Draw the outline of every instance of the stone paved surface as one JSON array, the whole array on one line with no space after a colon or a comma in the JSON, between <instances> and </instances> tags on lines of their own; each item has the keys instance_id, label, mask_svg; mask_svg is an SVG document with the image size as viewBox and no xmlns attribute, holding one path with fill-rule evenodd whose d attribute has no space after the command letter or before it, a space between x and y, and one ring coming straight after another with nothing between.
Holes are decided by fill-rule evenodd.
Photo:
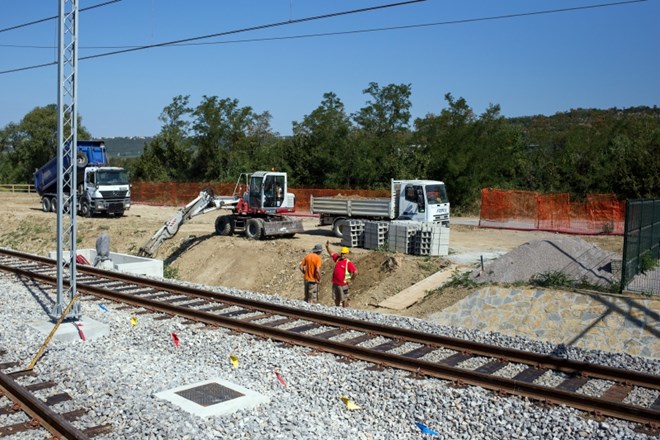
<instances>
[{"instance_id":1,"label":"stone paved surface","mask_svg":"<svg viewBox=\"0 0 660 440\"><path fill-rule=\"evenodd\" d=\"M440 324L498 332L509 335L519 335L534 339L583 348L626 353L637 356L660 359L660 299L638 296L580 293L538 289L516 289L496 287L488 287L477 291L445 310L431 315L428 319Z\"/></svg>"}]
</instances>

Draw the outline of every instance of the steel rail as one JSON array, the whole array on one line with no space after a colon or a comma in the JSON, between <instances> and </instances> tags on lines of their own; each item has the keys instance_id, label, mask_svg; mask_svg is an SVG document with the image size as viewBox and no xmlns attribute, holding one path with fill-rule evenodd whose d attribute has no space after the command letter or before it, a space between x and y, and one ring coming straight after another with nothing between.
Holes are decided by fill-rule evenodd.
<instances>
[{"instance_id":1,"label":"steel rail","mask_svg":"<svg viewBox=\"0 0 660 440\"><path fill-rule=\"evenodd\" d=\"M547 368L569 374L578 374L592 378L620 382L652 389L660 390L660 377L649 374L617 368L557 357L555 356L490 345L482 343L364 321L356 319L336 316L309 310L304 310L257 300L209 291L194 287L180 285L169 282L139 277L127 274L103 270L89 266L79 265L77 271L123 282L129 282L161 290L204 298L254 310L312 321L320 324L354 330L400 340L449 349L460 352L468 352L477 355L520 363L540 368ZM54 264L54 260L12 250L0 249L0 253L42 262L46 264ZM24 275L41 279L48 282L49 277L25 271Z\"/></svg>"},{"instance_id":2,"label":"steel rail","mask_svg":"<svg viewBox=\"0 0 660 440\"><path fill-rule=\"evenodd\" d=\"M415 373L443 379L462 382L500 392L502 391L543 401L551 401L583 410L646 424L657 423L660 418L660 411L615 402L534 384L462 369L343 343L240 320L148 299L136 297L99 287L86 286L83 282L78 288L112 300L118 300L151 310L170 314L200 322L285 342L308 347L338 355L405 370Z\"/></svg>"},{"instance_id":3,"label":"steel rail","mask_svg":"<svg viewBox=\"0 0 660 440\"><path fill-rule=\"evenodd\" d=\"M660 417L660 411L565 391L518 380L495 376L375 350L311 336L206 312L125 294L101 287L79 283L78 289L115 301L121 301L143 308L252 334L263 337L313 348L318 350L382 365L398 368L420 374L479 386L488 389L566 405L579 409L635 422L656 425ZM0 269L7 270L47 282L53 283L53 277L41 274L35 274L15 267L0 265ZM212 292L205 292L200 289L184 287L184 290L193 292L198 296L216 297ZM119 278L142 284L148 284L154 282L136 277L123 275ZM154 287L166 284L171 290L178 291L179 286L168 283L156 283ZM653 379L652 384L658 387L658 376L646 375ZM99 275L107 276L107 272L94 269Z\"/></svg>"},{"instance_id":4,"label":"steel rail","mask_svg":"<svg viewBox=\"0 0 660 440\"><path fill-rule=\"evenodd\" d=\"M29 391L20 385L7 374L0 372L0 390L12 400L21 407L21 409L57 438L64 438L74 440L87 440L90 438L75 427L60 415L52 410L43 402L38 399Z\"/></svg>"}]
</instances>

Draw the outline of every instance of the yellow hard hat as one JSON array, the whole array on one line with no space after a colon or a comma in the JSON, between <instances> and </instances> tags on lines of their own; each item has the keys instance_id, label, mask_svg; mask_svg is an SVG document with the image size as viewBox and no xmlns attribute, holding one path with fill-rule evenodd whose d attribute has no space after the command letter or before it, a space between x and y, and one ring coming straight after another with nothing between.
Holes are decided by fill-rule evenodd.
<instances>
[{"instance_id":1,"label":"yellow hard hat","mask_svg":"<svg viewBox=\"0 0 660 440\"><path fill-rule=\"evenodd\" d=\"M347 247L342 247L340 253L343 254L348 254L349 252L349 248Z\"/></svg>"}]
</instances>

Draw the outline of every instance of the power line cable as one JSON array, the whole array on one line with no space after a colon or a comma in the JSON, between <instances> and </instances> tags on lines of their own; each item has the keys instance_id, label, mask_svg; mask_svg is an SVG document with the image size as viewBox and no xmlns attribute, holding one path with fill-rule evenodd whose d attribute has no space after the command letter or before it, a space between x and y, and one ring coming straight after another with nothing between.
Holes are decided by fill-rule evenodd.
<instances>
[{"instance_id":1,"label":"power line cable","mask_svg":"<svg viewBox=\"0 0 660 440\"><path fill-rule=\"evenodd\" d=\"M331 32L278 37L270 37L225 41L186 43L182 42L221 36L285 24L298 22L292 21L279 23L209 35L171 42L162 43L146 46L95 46L81 47L81 49L126 49L107 53L83 57L79 58L82 60L155 47L199 46L204 45L229 44L299 39L341 35L357 34L438 26L460 24L524 17L529 16L559 13L626 5L637 3L647 2L649 0L628 0L611 3L606 3L576 7L555 9L511 14L427 23L346 31ZM49 66L57 63L52 62L5 71L0 71L3 74ZM24 46L4 45L0 44L0 47L16 47L25 48L52 49L52 46ZM310 20L315 18L311 17L303 20ZM318 16L324 18L326 16Z\"/></svg>"},{"instance_id":2,"label":"power line cable","mask_svg":"<svg viewBox=\"0 0 660 440\"><path fill-rule=\"evenodd\" d=\"M209 42L176 44L172 46L191 46L242 43L272 41L309 38L329 36L344 35L409 29L438 26L469 23L522 17L565 12L574 12L580 10L591 9L645 2L649 0L628 0L614 3L609 3L577 7L548 10L484 17L454 20L440 22L426 23L407 25L375 28L310 34L279 37L270 37L236 40ZM108 49L112 47L95 47Z\"/></svg>"},{"instance_id":3,"label":"power line cable","mask_svg":"<svg viewBox=\"0 0 660 440\"><path fill-rule=\"evenodd\" d=\"M153 48L167 46L204 39L252 31L265 29L329 18L360 13L418 3L426 1L427 0L409 0L400 2L364 8L314 16L299 19L273 23L234 30L177 40L135 47L82 57L78 60L84 60L104 57ZM57 64L57 62L50 62L41 64L1 71L0 74L4 74L35 69Z\"/></svg>"},{"instance_id":4,"label":"power line cable","mask_svg":"<svg viewBox=\"0 0 660 440\"><path fill-rule=\"evenodd\" d=\"M342 31L308 34L278 37L269 37L235 40L208 42L186 43L177 43L171 44L168 46L176 47L242 43L261 42L320 37L389 31L458 24L514 18L529 16L567 12L573 12L581 10L627 5L635 3L647 2L649 0L628 0L619 2L590 5L585 6L537 11L503 15L473 18L427 23L422 23L407 25ZM84 50L99 49L116 49L139 48L144 46L130 45L132 46L82 46L78 49ZM0 47L43 49L53 49L53 46L17 45L0 44Z\"/></svg>"},{"instance_id":5,"label":"power line cable","mask_svg":"<svg viewBox=\"0 0 660 440\"><path fill-rule=\"evenodd\" d=\"M0 29L0 33L1 33L21 28L53 20L58 18L58 16L49 17L22 24L9 27L8 28ZM123 0L109 0L109 1L84 8L78 10L80 12L86 11L105 6L122 1Z\"/></svg>"}]
</instances>

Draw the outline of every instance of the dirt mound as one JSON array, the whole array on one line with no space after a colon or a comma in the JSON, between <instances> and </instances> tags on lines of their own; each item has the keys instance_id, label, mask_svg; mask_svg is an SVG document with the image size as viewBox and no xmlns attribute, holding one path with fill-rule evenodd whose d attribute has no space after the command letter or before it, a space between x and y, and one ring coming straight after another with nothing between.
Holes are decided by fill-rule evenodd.
<instances>
[{"instance_id":1,"label":"dirt mound","mask_svg":"<svg viewBox=\"0 0 660 440\"><path fill-rule=\"evenodd\" d=\"M480 283L513 283L520 282L527 283L534 277L545 274L561 273L569 280L577 284L607 288L617 281L613 276L611 263L616 254L601 249L597 246L589 243L579 237L563 236L558 235L552 238L531 241L523 244L497 259L485 265L484 270L475 270L471 275L474 280Z\"/></svg>"}]
</instances>

